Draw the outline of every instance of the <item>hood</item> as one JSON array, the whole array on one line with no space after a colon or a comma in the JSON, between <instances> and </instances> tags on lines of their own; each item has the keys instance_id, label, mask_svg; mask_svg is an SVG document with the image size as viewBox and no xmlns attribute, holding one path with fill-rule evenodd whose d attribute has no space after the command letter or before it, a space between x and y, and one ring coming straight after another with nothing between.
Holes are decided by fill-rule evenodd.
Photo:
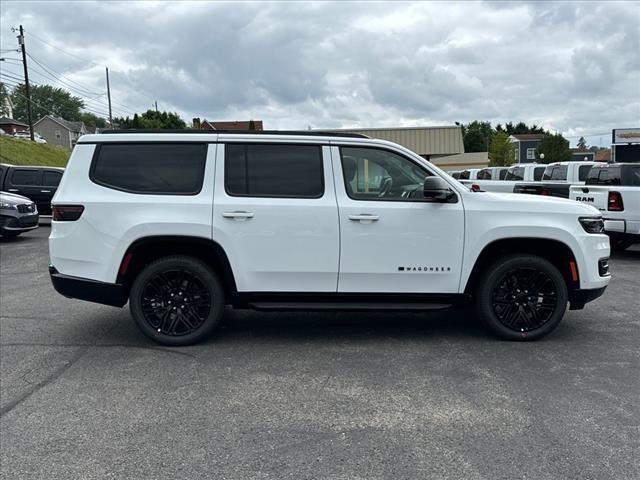
<instances>
[{"instance_id":1,"label":"hood","mask_svg":"<svg viewBox=\"0 0 640 480\"><path fill-rule=\"evenodd\" d=\"M478 195L482 196L484 201L489 203L496 204L496 210L509 211L534 212L538 213L543 212L556 213L573 213L586 216L602 216L601 212L595 207L574 200L550 196L534 195L513 193L479 192L475 192L471 195Z\"/></svg>"},{"instance_id":2,"label":"hood","mask_svg":"<svg viewBox=\"0 0 640 480\"><path fill-rule=\"evenodd\" d=\"M15 204L34 203L29 198L19 195L2 191L0 194L0 198L3 202Z\"/></svg>"}]
</instances>

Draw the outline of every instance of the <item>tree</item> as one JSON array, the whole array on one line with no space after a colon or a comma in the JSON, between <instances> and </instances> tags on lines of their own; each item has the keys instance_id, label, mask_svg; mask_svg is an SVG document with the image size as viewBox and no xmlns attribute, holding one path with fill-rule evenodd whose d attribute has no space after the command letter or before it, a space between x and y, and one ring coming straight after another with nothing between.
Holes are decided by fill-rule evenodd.
<instances>
[{"instance_id":1,"label":"tree","mask_svg":"<svg viewBox=\"0 0 640 480\"><path fill-rule=\"evenodd\" d=\"M79 97L73 96L66 90L48 85L33 85L30 89L31 99L32 119L34 123L45 115L52 114L61 117L66 120L72 121L76 121L80 120L81 114L80 109L85 107L84 101ZM14 90L10 96L14 105L14 118L23 122L27 122L27 103L26 90L24 85L20 84Z\"/></svg>"},{"instance_id":2,"label":"tree","mask_svg":"<svg viewBox=\"0 0 640 480\"><path fill-rule=\"evenodd\" d=\"M577 143L578 148L582 149L580 150L584 150L588 149L588 146L584 137L582 136L581 136Z\"/></svg>"},{"instance_id":3,"label":"tree","mask_svg":"<svg viewBox=\"0 0 640 480\"><path fill-rule=\"evenodd\" d=\"M97 128L105 128L107 124L105 119L94 114L89 112L81 112L80 116L80 120L84 123L88 131L93 132Z\"/></svg>"},{"instance_id":4,"label":"tree","mask_svg":"<svg viewBox=\"0 0 640 480\"><path fill-rule=\"evenodd\" d=\"M521 134L542 134L547 133L542 127L538 127L535 123L530 127L523 122L519 122L514 125L511 121L505 124L504 128L499 124L497 125L496 130L504 130L508 135Z\"/></svg>"},{"instance_id":5,"label":"tree","mask_svg":"<svg viewBox=\"0 0 640 480\"><path fill-rule=\"evenodd\" d=\"M9 116L9 109L7 104L7 100L9 96L9 95L6 88L4 83L0 83L0 116Z\"/></svg>"},{"instance_id":6,"label":"tree","mask_svg":"<svg viewBox=\"0 0 640 480\"><path fill-rule=\"evenodd\" d=\"M124 118L115 118L114 123L119 125L120 129L186 129L186 123L179 117L177 113L169 112L160 112L150 109L140 115L134 114L133 118L128 117Z\"/></svg>"},{"instance_id":7,"label":"tree","mask_svg":"<svg viewBox=\"0 0 640 480\"><path fill-rule=\"evenodd\" d=\"M511 165L514 161L514 144L509 139L509 135L503 131L498 131L493 137L490 145L489 154L489 166L506 166Z\"/></svg>"},{"instance_id":8,"label":"tree","mask_svg":"<svg viewBox=\"0 0 640 480\"><path fill-rule=\"evenodd\" d=\"M572 157L569 145L569 141L564 138L561 134L549 134L545 134L540 142L536 151L536 158L546 164L556 162L571 161ZM544 159L541 159L541 154L544 154Z\"/></svg>"},{"instance_id":9,"label":"tree","mask_svg":"<svg viewBox=\"0 0 640 480\"><path fill-rule=\"evenodd\" d=\"M476 120L467 125L463 125L462 128L463 139L465 152L484 152L488 151L489 146L495 133L491 126L490 122Z\"/></svg>"}]
</instances>

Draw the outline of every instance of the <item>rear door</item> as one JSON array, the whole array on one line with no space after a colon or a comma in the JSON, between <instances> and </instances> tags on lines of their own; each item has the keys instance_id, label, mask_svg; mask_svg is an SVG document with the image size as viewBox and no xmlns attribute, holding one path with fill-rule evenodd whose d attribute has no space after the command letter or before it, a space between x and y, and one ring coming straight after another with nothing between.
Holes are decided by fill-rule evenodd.
<instances>
[{"instance_id":1,"label":"rear door","mask_svg":"<svg viewBox=\"0 0 640 480\"><path fill-rule=\"evenodd\" d=\"M8 170L7 177L5 184L6 191L27 197L38 204L38 210L40 210L42 196L41 192L42 186L42 169L38 168L24 168L16 167Z\"/></svg>"},{"instance_id":2,"label":"rear door","mask_svg":"<svg viewBox=\"0 0 640 480\"><path fill-rule=\"evenodd\" d=\"M50 169L44 169L43 171L41 194L40 200L42 208L39 205L39 210L41 214L47 215L51 215L51 201L55 193L62 178L62 172Z\"/></svg>"},{"instance_id":3,"label":"rear door","mask_svg":"<svg viewBox=\"0 0 640 480\"><path fill-rule=\"evenodd\" d=\"M464 214L462 201L458 198L456 203L432 203L425 200L422 192L425 178L432 174L425 166L399 153L387 149L346 145L332 148L335 180L340 216L341 253L338 292L353 293L458 293L463 253L464 235Z\"/></svg>"},{"instance_id":4,"label":"rear door","mask_svg":"<svg viewBox=\"0 0 640 480\"><path fill-rule=\"evenodd\" d=\"M213 219L213 237L224 249L228 256L239 292L335 292L337 288L339 248L338 213L330 158L329 147L316 144L253 143L236 141L220 144L217 150ZM224 141L224 134L218 138Z\"/></svg>"}]
</instances>

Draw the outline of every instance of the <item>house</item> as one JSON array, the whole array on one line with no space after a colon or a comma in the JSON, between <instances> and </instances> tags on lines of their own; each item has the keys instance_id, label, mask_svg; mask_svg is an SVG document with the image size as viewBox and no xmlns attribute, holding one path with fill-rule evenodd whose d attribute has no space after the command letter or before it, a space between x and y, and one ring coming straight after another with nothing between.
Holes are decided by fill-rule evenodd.
<instances>
[{"instance_id":1,"label":"house","mask_svg":"<svg viewBox=\"0 0 640 480\"><path fill-rule=\"evenodd\" d=\"M206 130L239 130L246 131L250 130L263 131L263 122L260 120L238 121L222 121L216 122L205 120L199 121L199 129ZM254 128L250 128L252 123ZM193 120L199 120L198 118ZM194 124L198 124L195 121Z\"/></svg>"},{"instance_id":2,"label":"house","mask_svg":"<svg viewBox=\"0 0 640 480\"><path fill-rule=\"evenodd\" d=\"M422 126L420 127L362 128L332 130L322 129L322 131L333 132L359 133L369 137L393 142L401 145L418 154L424 158L432 161L440 157L464 154L464 145L461 126Z\"/></svg>"},{"instance_id":3,"label":"house","mask_svg":"<svg viewBox=\"0 0 640 480\"><path fill-rule=\"evenodd\" d=\"M509 140L513 143L515 148L514 155L514 163L524 163L536 161L536 150L543 137L543 134L514 134L509 137Z\"/></svg>"},{"instance_id":4,"label":"house","mask_svg":"<svg viewBox=\"0 0 640 480\"><path fill-rule=\"evenodd\" d=\"M6 117L2 117L0 120L0 127L6 134L13 135L17 133L24 132L29 132L29 128L28 125L12 118Z\"/></svg>"},{"instance_id":5,"label":"house","mask_svg":"<svg viewBox=\"0 0 640 480\"><path fill-rule=\"evenodd\" d=\"M585 148L572 148L570 149L572 157L571 161L596 161L596 152L590 150Z\"/></svg>"},{"instance_id":6,"label":"house","mask_svg":"<svg viewBox=\"0 0 640 480\"><path fill-rule=\"evenodd\" d=\"M595 157L595 161L610 162L611 162L612 158L612 150L607 148L603 148L596 151Z\"/></svg>"},{"instance_id":7,"label":"house","mask_svg":"<svg viewBox=\"0 0 640 480\"><path fill-rule=\"evenodd\" d=\"M12 118L13 116L13 110L14 106L10 95L6 94L4 97L3 103L0 107L1 113L2 111L2 116L7 116L5 117Z\"/></svg>"},{"instance_id":8,"label":"house","mask_svg":"<svg viewBox=\"0 0 640 480\"><path fill-rule=\"evenodd\" d=\"M69 121L51 115L47 115L34 123L34 130L42 136L49 144L58 145L70 150L73 148L79 137L87 133L84 123L80 121L76 122Z\"/></svg>"}]
</instances>

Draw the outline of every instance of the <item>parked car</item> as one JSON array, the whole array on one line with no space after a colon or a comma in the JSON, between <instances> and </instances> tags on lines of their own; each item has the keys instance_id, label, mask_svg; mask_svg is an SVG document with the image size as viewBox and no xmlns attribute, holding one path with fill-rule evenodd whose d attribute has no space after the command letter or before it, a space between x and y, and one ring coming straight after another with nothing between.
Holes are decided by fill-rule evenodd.
<instances>
[{"instance_id":1,"label":"parked car","mask_svg":"<svg viewBox=\"0 0 640 480\"><path fill-rule=\"evenodd\" d=\"M0 164L0 189L15 194L24 196L34 201L41 215L51 215L51 201L56 191L64 173L64 169L56 167L20 166L4 164Z\"/></svg>"},{"instance_id":2,"label":"parked car","mask_svg":"<svg viewBox=\"0 0 640 480\"><path fill-rule=\"evenodd\" d=\"M14 237L31 230L38 228L39 217L36 204L29 199L22 196L0 191L0 236L7 237Z\"/></svg>"},{"instance_id":3,"label":"parked car","mask_svg":"<svg viewBox=\"0 0 640 480\"><path fill-rule=\"evenodd\" d=\"M514 193L521 193L541 195L569 198L569 191L571 186L584 184L590 170L598 162L571 161L569 162L557 162L549 164L545 169L541 181L537 182L516 183L514 187Z\"/></svg>"},{"instance_id":4,"label":"parked car","mask_svg":"<svg viewBox=\"0 0 640 480\"><path fill-rule=\"evenodd\" d=\"M477 179L482 180L504 180L508 171L509 167L505 166L503 167L487 167L480 170L477 174Z\"/></svg>"},{"instance_id":5,"label":"parked car","mask_svg":"<svg viewBox=\"0 0 640 480\"><path fill-rule=\"evenodd\" d=\"M477 175L480 170L481 169L466 169L462 171L461 170L459 177L460 180L473 180L477 179Z\"/></svg>"},{"instance_id":6,"label":"parked car","mask_svg":"<svg viewBox=\"0 0 640 480\"><path fill-rule=\"evenodd\" d=\"M513 193L516 182L523 181L540 181L545 169L544 165L533 163L527 164L516 164L508 168L503 180L483 180L479 179L475 180L461 180L462 183L470 187L475 185L479 188L475 188L483 191L502 192Z\"/></svg>"},{"instance_id":7,"label":"parked car","mask_svg":"<svg viewBox=\"0 0 640 480\"><path fill-rule=\"evenodd\" d=\"M604 230L610 237L612 249L620 251L624 250L635 243L640 243L640 163L609 163L592 166L584 186L571 186L569 198L592 205L599 209L604 214Z\"/></svg>"},{"instance_id":8,"label":"parked car","mask_svg":"<svg viewBox=\"0 0 640 480\"><path fill-rule=\"evenodd\" d=\"M25 132L23 131L21 132L16 132L13 136L17 138L28 139L30 140L30 136L29 132ZM47 142L39 133L35 132L34 135L34 141L37 143L47 143Z\"/></svg>"},{"instance_id":9,"label":"parked car","mask_svg":"<svg viewBox=\"0 0 640 480\"><path fill-rule=\"evenodd\" d=\"M431 310L474 301L480 318L496 335L513 340L534 340L551 332L562 319L568 303L575 310L601 295L611 279L606 267L609 254L608 237L602 233L602 215L596 208L563 199L471 191L423 158L400 145L355 134L311 132L284 132L146 133L136 130L83 136L74 149L53 204L52 232L49 240L52 282L56 290L66 296L121 307L129 301L131 314L141 331L157 342L170 345L187 345L207 337L221 320L225 305L263 310Z\"/></svg>"}]
</instances>

